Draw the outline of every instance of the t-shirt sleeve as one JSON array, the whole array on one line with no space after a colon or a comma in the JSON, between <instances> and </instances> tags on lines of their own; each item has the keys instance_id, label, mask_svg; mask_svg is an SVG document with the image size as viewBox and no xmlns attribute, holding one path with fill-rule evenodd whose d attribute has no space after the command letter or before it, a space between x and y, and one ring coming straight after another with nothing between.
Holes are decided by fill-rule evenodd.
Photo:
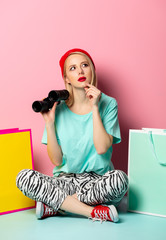
<instances>
[{"instance_id":1,"label":"t-shirt sleeve","mask_svg":"<svg viewBox=\"0 0 166 240\"><path fill-rule=\"evenodd\" d=\"M118 107L117 102L113 97L112 99L107 106L104 112L103 120L102 121L107 133L113 136L113 144L115 144L121 142L120 127L119 128L118 113Z\"/></svg>"},{"instance_id":2,"label":"t-shirt sleeve","mask_svg":"<svg viewBox=\"0 0 166 240\"><path fill-rule=\"evenodd\" d=\"M42 138L42 142L41 140L42 144L48 145L47 144L47 133L46 128L45 126Z\"/></svg>"},{"instance_id":3,"label":"t-shirt sleeve","mask_svg":"<svg viewBox=\"0 0 166 240\"><path fill-rule=\"evenodd\" d=\"M45 126L42 138L42 142L41 140L42 144L48 145L47 144L47 131ZM56 136L58 144L61 145L60 142L60 140L56 132Z\"/></svg>"}]
</instances>

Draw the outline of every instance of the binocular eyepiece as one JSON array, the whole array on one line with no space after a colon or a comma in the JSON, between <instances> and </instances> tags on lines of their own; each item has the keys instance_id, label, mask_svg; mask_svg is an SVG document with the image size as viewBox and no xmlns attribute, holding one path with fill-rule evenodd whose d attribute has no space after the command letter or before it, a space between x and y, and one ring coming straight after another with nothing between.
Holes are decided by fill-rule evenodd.
<instances>
[{"instance_id":1,"label":"binocular eyepiece","mask_svg":"<svg viewBox=\"0 0 166 240\"><path fill-rule=\"evenodd\" d=\"M55 102L60 102L62 100L67 100L69 96L69 92L66 90L53 90L51 91L50 91L47 98L43 99L43 101L37 101L33 102L32 107L32 109L36 112L48 112L53 106Z\"/></svg>"}]
</instances>

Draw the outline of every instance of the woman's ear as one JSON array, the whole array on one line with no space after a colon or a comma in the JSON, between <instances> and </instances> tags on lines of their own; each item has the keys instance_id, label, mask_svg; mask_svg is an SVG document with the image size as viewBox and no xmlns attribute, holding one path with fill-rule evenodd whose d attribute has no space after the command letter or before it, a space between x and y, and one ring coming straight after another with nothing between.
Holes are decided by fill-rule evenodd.
<instances>
[{"instance_id":1,"label":"woman's ear","mask_svg":"<svg viewBox=\"0 0 166 240\"><path fill-rule=\"evenodd\" d=\"M67 84L71 84L69 79L66 77L65 76L64 80Z\"/></svg>"}]
</instances>

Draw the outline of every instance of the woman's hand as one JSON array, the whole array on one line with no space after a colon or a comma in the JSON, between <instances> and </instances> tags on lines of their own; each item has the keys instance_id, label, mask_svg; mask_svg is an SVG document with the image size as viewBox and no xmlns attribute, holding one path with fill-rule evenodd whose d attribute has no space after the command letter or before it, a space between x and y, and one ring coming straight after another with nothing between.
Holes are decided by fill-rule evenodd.
<instances>
[{"instance_id":1,"label":"woman's hand","mask_svg":"<svg viewBox=\"0 0 166 240\"><path fill-rule=\"evenodd\" d=\"M46 124L54 124L55 118L55 113L56 107L58 103L59 102L55 102L52 108L53 109L51 109L47 112L43 112L41 113L44 119Z\"/></svg>"},{"instance_id":2,"label":"woman's hand","mask_svg":"<svg viewBox=\"0 0 166 240\"><path fill-rule=\"evenodd\" d=\"M89 99L90 103L92 107L95 106L97 106L99 101L101 97L101 91L94 86L90 84L86 84L84 88L86 93L86 95Z\"/></svg>"}]
</instances>

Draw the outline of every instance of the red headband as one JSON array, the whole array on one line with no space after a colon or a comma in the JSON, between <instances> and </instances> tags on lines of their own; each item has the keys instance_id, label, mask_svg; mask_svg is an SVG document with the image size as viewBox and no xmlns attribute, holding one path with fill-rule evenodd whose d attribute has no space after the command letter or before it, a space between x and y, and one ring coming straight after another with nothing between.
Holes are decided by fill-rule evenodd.
<instances>
[{"instance_id":1,"label":"red headband","mask_svg":"<svg viewBox=\"0 0 166 240\"><path fill-rule=\"evenodd\" d=\"M91 57L88 52L87 52L84 50L77 48L73 48L75 49L72 49L66 52L61 58L59 62L61 69L62 75L63 77L64 64L67 57L72 53L77 52L81 52L85 54L89 57L92 62L94 66L95 69L95 65Z\"/></svg>"}]
</instances>

